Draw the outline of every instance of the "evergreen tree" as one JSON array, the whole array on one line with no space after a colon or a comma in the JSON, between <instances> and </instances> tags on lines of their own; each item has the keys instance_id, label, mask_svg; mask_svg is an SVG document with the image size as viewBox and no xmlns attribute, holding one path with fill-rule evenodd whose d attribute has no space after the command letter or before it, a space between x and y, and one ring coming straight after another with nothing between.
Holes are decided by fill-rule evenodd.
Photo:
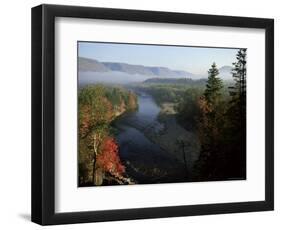
<instances>
[{"instance_id":1,"label":"evergreen tree","mask_svg":"<svg viewBox=\"0 0 281 230\"><path fill-rule=\"evenodd\" d=\"M228 124L226 136L228 143L226 143L229 147L228 157L229 159L229 171L236 176L245 176L246 172L246 53L247 49L240 49L236 56L237 61L233 65L232 75L235 82L234 86L229 87L231 99L227 113L228 120Z\"/></svg>"},{"instance_id":2,"label":"evergreen tree","mask_svg":"<svg viewBox=\"0 0 281 230\"><path fill-rule=\"evenodd\" d=\"M231 103L231 107L236 108L236 112L240 113L239 114L238 116L240 120L246 115L246 63L246 49L240 49L237 54L236 56L237 62L233 63L234 69L233 67L232 73L235 84L233 87L229 87L230 91L230 95L232 98Z\"/></svg>"},{"instance_id":3,"label":"evergreen tree","mask_svg":"<svg viewBox=\"0 0 281 230\"><path fill-rule=\"evenodd\" d=\"M230 100L223 100L221 93L222 82L218 77L219 73L214 63L209 71L209 75L204 96L200 98L199 102L200 114L198 121L198 131L201 144L200 156L194 167L198 174L194 176L199 180L215 180L235 178L246 178L246 49L240 49L236 56L236 61L233 65L232 73L234 82L233 86L229 88Z\"/></svg>"},{"instance_id":4,"label":"evergreen tree","mask_svg":"<svg viewBox=\"0 0 281 230\"><path fill-rule=\"evenodd\" d=\"M215 106L218 104L221 99L221 89L223 88L223 84L221 79L218 77L219 73L219 71L216 66L216 63L213 63L211 67L208 72L208 78L204 95L207 102L212 105Z\"/></svg>"},{"instance_id":5,"label":"evergreen tree","mask_svg":"<svg viewBox=\"0 0 281 230\"><path fill-rule=\"evenodd\" d=\"M200 114L198 122L198 131L199 137L201 144L201 149L199 158L195 166L196 175L195 176L197 179L202 180L219 179L218 172L219 164L223 163L222 160L222 156L220 151L221 131L223 127L224 121L224 116L223 118L224 110L222 100L222 91L223 85L222 81L219 77L219 72L214 62L208 72L209 76L206 85L204 96L199 99L198 105L200 110Z\"/></svg>"}]
</instances>

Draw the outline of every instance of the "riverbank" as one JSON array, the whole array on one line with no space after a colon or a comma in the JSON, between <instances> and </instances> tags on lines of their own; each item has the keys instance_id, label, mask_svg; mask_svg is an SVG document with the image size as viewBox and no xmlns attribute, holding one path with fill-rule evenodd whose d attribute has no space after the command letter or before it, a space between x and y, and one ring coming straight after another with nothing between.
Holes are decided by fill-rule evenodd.
<instances>
[{"instance_id":1,"label":"riverbank","mask_svg":"<svg viewBox=\"0 0 281 230\"><path fill-rule=\"evenodd\" d=\"M158 135L164 131L164 125L158 121L158 116L161 110L150 95L143 93L138 94L138 110L126 113L117 118L112 125L116 130L116 135L115 135L119 148L120 157L126 168L126 174L138 184L162 183L181 182L188 181L190 177L189 176L185 164L174 155L168 152L153 139L151 135Z\"/></svg>"},{"instance_id":2,"label":"riverbank","mask_svg":"<svg viewBox=\"0 0 281 230\"><path fill-rule=\"evenodd\" d=\"M163 129L159 132L147 129L143 133L152 141L167 152L172 155L181 162L187 165L189 172L192 168L194 163L198 158L200 150L199 140L195 134L185 129L177 123L175 115L176 115L176 111L174 109L174 103L161 103L161 109L157 118L160 123L163 124Z\"/></svg>"}]
</instances>

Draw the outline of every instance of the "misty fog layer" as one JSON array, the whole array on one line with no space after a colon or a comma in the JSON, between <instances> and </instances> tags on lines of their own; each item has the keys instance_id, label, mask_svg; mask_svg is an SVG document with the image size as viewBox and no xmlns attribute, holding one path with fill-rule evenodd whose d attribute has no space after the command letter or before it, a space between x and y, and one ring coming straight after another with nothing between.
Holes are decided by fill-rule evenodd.
<instances>
[{"instance_id":1,"label":"misty fog layer","mask_svg":"<svg viewBox=\"0 0 281 230\"><path fill-rule=\"evenodd\" d=\"M129 74L122 72L117 71L103 72L94 72L90 71L84 72L80 71L79 74L79 85L82 85L96 83L111 83L124 84L142 82L150 78L155 78L155 76L144 75L136 74Z\"/></svg>"},{"instance_id":2,"label":"misty fog layer","mask_svg":"<svg viewBox=\"0 0 281 230\"><path fill-rule=\"evenodd\" d=\"M79 85L93 84L96 83L105 83L105 84L109 83L120 84L139 83L152 78L157 78L155 77L157 76L153 75L129 74L124 72L116 71L103 72L87 71L79 71L78 75ZM232 78L230 71L226 72L227 71L221 71L220 76L221 76L223 80L231 80ZM192 79L196 80L196 79L207 78L207 72L206 75L198 75L195 79L195 75L194 74ZM170 77L173 78L177 79L177 77Z\"/></svg>"}]
</instances>

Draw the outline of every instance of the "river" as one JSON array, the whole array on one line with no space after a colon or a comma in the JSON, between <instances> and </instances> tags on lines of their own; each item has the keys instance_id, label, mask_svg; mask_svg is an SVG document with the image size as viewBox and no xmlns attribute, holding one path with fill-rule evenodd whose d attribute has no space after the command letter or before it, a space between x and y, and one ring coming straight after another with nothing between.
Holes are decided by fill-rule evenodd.
<instances>
[{"instance_id":1,"label":"river","mask_svg":"<svg viewBox=\"0 0 281 230\"><path fill-rule=\"evenodd\" d=\"M164 124L160 123L157 118L160 111L161 110L150 95L143 93L138 93L138 108L136 111L128 112L116 119L113 125L117 131L116 137L119 147L120 157L126 168L126 172L130 178L132 178L137 184L158 183L176 182L187 181L187 176L185 166L182 162L175 158L173 154L168 152L148 138L147 132L153 132L153 135L160 135L164 128Z\"/></svg>"}]
</instances>

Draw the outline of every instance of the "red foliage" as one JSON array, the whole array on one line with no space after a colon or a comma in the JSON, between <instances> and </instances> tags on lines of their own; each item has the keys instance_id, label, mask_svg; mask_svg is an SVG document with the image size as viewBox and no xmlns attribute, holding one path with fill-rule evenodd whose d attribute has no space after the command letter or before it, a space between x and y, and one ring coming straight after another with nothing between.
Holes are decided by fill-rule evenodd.
<instances>
[{"instance_id":1,"label":"red foliage","mask_svg":"<svg viewBox=\"0 0 281 230\"><path fill-rule=\"evenodd\" d=\"M114 175L120 175L124 173L125 171L125 167L123 166L119 157L118 148L118 146L113 138L109 137L107 137L103 142L101 148L101 152L97 157L97 162L98 166L102 168L105 172L108 172Z\"/></svg>"}]
</instances>

